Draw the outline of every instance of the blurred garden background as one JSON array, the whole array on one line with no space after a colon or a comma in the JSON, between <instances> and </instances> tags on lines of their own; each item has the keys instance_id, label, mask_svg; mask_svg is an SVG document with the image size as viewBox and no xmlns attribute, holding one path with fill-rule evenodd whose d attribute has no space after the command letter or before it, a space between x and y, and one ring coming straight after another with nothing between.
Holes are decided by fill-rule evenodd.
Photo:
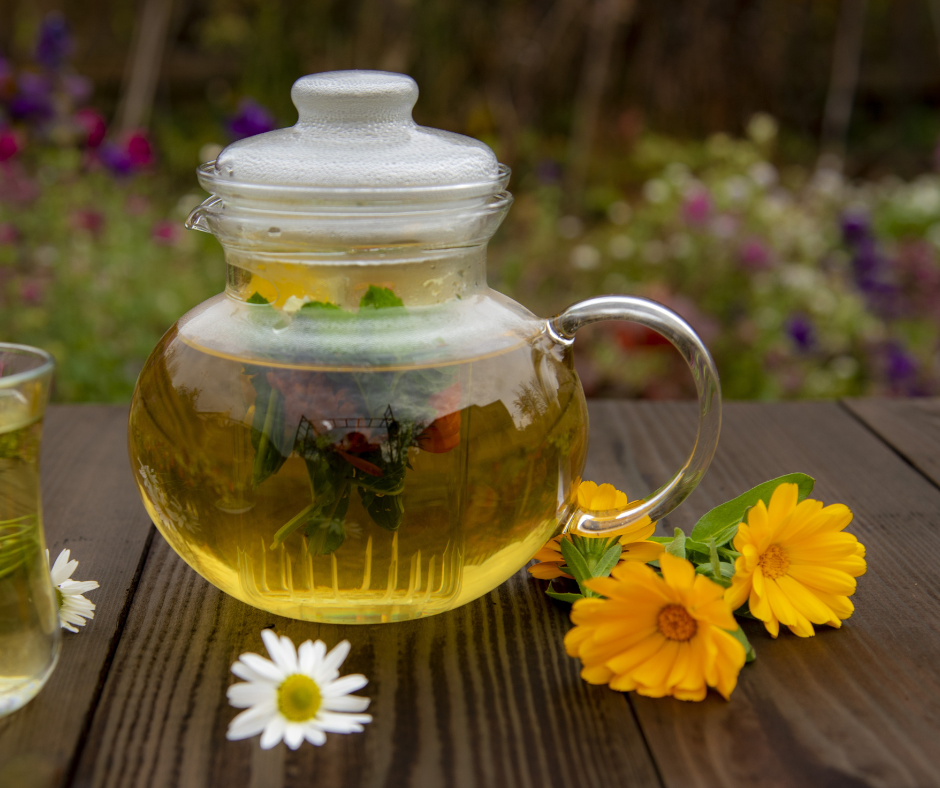
<instances>
[{"instance_id":1,"label":"blurred garden background","mask_svg":"<svg viewBox=\"0 0 940 788\"><path fill-rule=\"evenodd\" d=\"M659 300L685 316L714 351L727 398L820 398L866 394L940 395L940 0L476 0L74 0L0 0L0 338L49 349L60 362L54 397L60 401L127 401L143 362L164 331L183 313L225 286L221 249L211 236L182 229L183 218L203 199L193 169L233 140L295 122L288 87L302 74L331 69L377 68L408 73L420 84L417 122L479 137L512 167L516 203L490 248L490 284L545 317L592 293L634 293ZM674 350L644 330L611 323L578 340L577 365L588 395L674 398L694 393L687 369Z\"/></svg>"}]
</instances>

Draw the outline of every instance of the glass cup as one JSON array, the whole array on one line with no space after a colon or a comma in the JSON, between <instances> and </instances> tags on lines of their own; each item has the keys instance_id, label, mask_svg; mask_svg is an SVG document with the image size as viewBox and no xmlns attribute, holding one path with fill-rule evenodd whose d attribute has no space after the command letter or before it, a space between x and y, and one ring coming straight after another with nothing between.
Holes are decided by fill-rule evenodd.
<instances>
[{"instance_id":1,"label":"glass cup","mask_svg":"<svg viewBox=\"0 0 940 788\"><path fill-rule=\"evenodd\" d=\"M45 554L40 495L39 458L42 424L54 367L54 359L45 351L21 345L0 343L0 718L27 704L40 691L56 665L60 644L57 600Z\"/></svg>"}]
</instances>

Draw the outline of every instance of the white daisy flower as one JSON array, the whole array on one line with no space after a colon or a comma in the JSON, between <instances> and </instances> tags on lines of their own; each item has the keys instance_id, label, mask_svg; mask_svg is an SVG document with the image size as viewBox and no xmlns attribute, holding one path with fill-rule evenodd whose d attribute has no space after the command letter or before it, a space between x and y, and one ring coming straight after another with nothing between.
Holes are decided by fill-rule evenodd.
<instances>
[{"instance_id":1,"label":"white daisy flower","mask_svg":"<svg viewBox=\"0 0 940 788\"><path fill-rule=\"evenodd\" d=\"M361 713L369 706L370 698L348 695L369 683L365 675L355 674L340 677L338 669L350 652L350 643L344 640L328 653L323 641L304 641L297 650L289 638L265 629L260 633L272 661L253 653L242 654L230 670L246 682L234 684L228 688L227 695L231 706L247 709L231 721L226 735L229 740L241 740L261 734L260 747L268 750L283 740L293 750L298 749L304 739L315 745L324 745L327 733L361 732L364 724L372 721L371 715Z\"/></svg>"},{"instance_id":2,"label":"white daisy flower","mask_svg":"<svg viewBox=\"0 0 940 788\"><path fill-rule=\"evenodd\" d=\"M98 581L77 581L69 579L78 566L78 561L70 559L70 549L61 551L50 571L52 582L55 587L61 628L77 633L77 627L84 626L87 619L94 619L95 604L86 599L83 594L99 587ZM48 548L45 552L48 567L50 561Z\"/></svg>"}]
</instances>

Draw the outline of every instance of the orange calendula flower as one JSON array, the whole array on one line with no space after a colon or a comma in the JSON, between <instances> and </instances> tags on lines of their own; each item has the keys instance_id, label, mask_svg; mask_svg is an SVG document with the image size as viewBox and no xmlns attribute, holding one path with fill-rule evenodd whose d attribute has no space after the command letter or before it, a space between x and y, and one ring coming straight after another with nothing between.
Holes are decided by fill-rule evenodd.
<instances>
[{"instance_id":1,"label":"orange calendula flower","mask_svg":"<svg viewBox=\"0 0 940 788\"><path fill-rule=\"evenodd\" d=\"M622 529L596 536L584 534L578 535L585 538L609 538L618 536L622 549L620 562L633 561L644 563L657 560L664 549L663 545L647 540L655 531L656 523L647 517ZM578 502L581 509L592 511L606 511L626 508L628 502L627 495L608 484L599 485L590 481L583 481L578 487ZM566 563L560 548L561 539L571 539L567 533L552 538L533 557L538 563L527 570L538 579L552 579L558 577L572 578L560 568Z\"/></svg>"},{"instance_id":2,"label":"orange calendula flower","mask_svg":"<svg viewBox=\"0 0 940 788\"><path fill-rule=\"evenodd\" d=\"M854 604L847 598L856 591L856 578L866 572L865 550L856 537L843 531L853 518L851 511L841 503L828 506L810 498L798 503L798 488L796 484L782 484L775 489L768 507L760 500L748 513L747 522L740 525L733 543L735 550L742 555L735 560L735 573L724 597L735 610L747 601L752 615L763 621L768 632L777 638L781 622L798 636L809 637L815 634L813 624L827 624L836 628L854 612Z\"/></svg>"},{"instance_id":3,"label":"orange calendula flower","mask_svg":"<svg viewBox=\"0 0 940 788\"><path fill-rule=\"evenodd\" d=\"M618 691L634 690L649 697L672 696L682 700L703 700L709 686L716 688L727 700L736 685L738 674L745 662L746 652L741 643L727 631L738 629L730 607L723 597L724 589L703 575L697 574L691 562L664 552L660 557L662 578L651 567L638 563L627 563L616 566L609 578L594 578L584 583L592 590L603 595L606 599L588 598L574 602L571 619L575 625L567 634L564 642L568 654L581 659L583 666L581 677L593 684L606 684Z\"/></svg>"}]
</instances>

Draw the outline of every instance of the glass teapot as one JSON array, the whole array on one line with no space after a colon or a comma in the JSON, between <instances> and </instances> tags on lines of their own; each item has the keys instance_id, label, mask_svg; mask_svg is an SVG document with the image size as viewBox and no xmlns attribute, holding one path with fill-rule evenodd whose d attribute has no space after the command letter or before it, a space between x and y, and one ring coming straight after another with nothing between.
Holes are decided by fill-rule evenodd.
<instances>
[{"instance_id":1,"label":"glass teapot","mask_svg":"<svg viewBox=\"0 0 940 788\"><path fill-rule=\"evenodd\" d=\"M295 82L291 94L300 116L295 126L235 142L198 170L199 182L213 195L191 214L186 226L215 234L225 249L227 290L184 315L164 336L141 371L130 412L129 447L134 474L147 510L168 543L200 574L224 591L253 606L291 618L342 623L373 623L417 618L450 610L493 589L522 567L550 537L564 527L598 537L671 511L694 489L714 454L720 426L720 389L714 363L699 338L680 317L659 304L636 297L605 296L578 303L548 321L486 287L486 244L510 207L509 172L483 142L414 124L410 114L419 93L412 78L384 72L350 71L310 75ZM584 396L572 363L572 343L579 326L608 319L632 320L660 332L682 353L694 374L701 410L693 455L664 487L623 511L582 511L576 493L586 456L588 420Z\"/></svg>"}]
</instances>

